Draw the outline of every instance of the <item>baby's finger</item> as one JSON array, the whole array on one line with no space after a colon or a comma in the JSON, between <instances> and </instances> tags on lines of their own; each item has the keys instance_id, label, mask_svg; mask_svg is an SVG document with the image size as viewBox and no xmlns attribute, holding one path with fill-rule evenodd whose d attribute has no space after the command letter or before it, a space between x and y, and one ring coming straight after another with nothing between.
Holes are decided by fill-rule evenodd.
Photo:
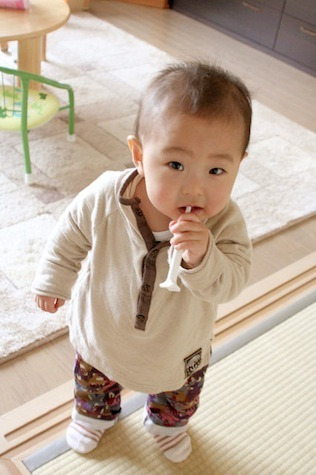
<instances>
[{"instance_id":1,"label":"baby's finger","mask_svg":"<svg viewBox=\"0 0 316 475\"><path fill-rule=\"evenodd\" d=\"M51 299L45 301L44 304L44 310L50 313L55 313L57 310L58 309L56 305L56 300L55 298L51 298Z\"/></svg>"},{"instance_id":2,"label":"baby's finger","mask_svg":"<svg viewBox=\"0 0 316 475\"><path fill-rule=\"evenodd\" d=\"M170 244L175 247L178 248L177 246L181 244L181 248L182 250L182 245L190 243L195 241L199 241L203 240L203 235L200 234L202 233L198 233L193 231L187 231L189 232L182 233L178 233L173 236L170 241Z\"/></svg>"},{"instance_id":3,"label":"baby's finger","mask_svg":"<svg viewBox=\"0 0 316 475\"><path fill-rule=\"evenodd\" d=\"M170 230L173 234L189 232L200 232L207 231L208 228L206 228L205 224L199 220L197 221L185 221L175 222L174 224L170 225Z\"/></svg>"},{"instance_id":4,"label":"baby's finger","mask_svg":"<svg viewBox=\"0 0 316 475\"><path fill-rule=\"evenodd\" d=\"M36 295L35 300L39 308L44 311L51 313L55 313L58 309L57 302L58 298L57 300L55 297L42 296Z\"/></svg>"},{"instance_id":5,"label":"baby's finger","mask_svg":"<svg viewBox=\"0 0 316 475\"><path fill-rule=\"evenodd\" d=\"M65 300L63 299L58 298L57 297L56 302L55 304L56 308L60 308L61 307L65 304Z\"/></svg>"},{"instance_id":6,"label":"baby's finger","mask_svg":"<svg viewBox=\"0 0 316 475\"><path fill-rule=\"evenodd\" d=\"M192 213L184 213L180 215L177 221L179 223L183 221L190 221L201 222L201 220L199 216L195 213L191 212Z\"/></svg>"}]
</instances>

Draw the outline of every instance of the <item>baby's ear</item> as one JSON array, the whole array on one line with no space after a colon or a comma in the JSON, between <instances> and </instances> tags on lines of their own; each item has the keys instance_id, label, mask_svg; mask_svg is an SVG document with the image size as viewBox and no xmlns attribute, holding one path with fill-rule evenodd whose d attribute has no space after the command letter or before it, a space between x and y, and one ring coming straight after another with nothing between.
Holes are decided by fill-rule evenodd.
<instances>
[{"instance_id":1,"label":"baby's ear","mask_svg":"<svg viewBox=\"0 0 316 475\"><path fill-rule=\"evenodd\" d=\"M132 159L134 164L137 169L138 173L143 176L143 165L142 160L143 162L143 157L142 146L140 142L135 136L131 135L130 134L127 138L128 145L132 155Z\"/></svg>"}]
</instances>

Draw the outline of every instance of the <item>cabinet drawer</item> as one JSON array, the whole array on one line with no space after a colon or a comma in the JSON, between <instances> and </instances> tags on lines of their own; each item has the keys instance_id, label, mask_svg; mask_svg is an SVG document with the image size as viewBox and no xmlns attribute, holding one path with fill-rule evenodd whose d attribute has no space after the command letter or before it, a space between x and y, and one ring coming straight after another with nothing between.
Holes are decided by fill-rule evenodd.
<instances>
[{"instance_id":1,"label":"cabinet drawer","mask_svg":"<svg viewBox=\"0 0 316 475\"><path fill-rule=\"evenodd\" d=\"M299 19L316 25L316 4L315 0L286 0L285 13L288 14Z\"/></svg>"},{"instance_id":2,"label":"cabinet drawer","mask_svg":"<svg viewBox=\"0 0 316 475\"><path fill-rule=\"evenodd\" d=\"M172 0L171 7L175 10L201 20L211 20L217 8L218 0L213 1L211 0Z\"/></svg>"},{"instance_id":3,"label":"cabinet drawer","mask_svg":"<svg viewBox=\"0 0 316 475\"><path fill-rule=\"evenodd\" d=\"M257 3L260 4L263 6L265 6L273 8L279 11L282 11L283 7L284 4L286 0L257 0L256 4ZM225 3L225 0L224 1Z\"/></svg>"},{"instance_id":4,"label":"cabinet drawer","mask_svg":"<svg viewBox=\"0 0 316 475\"><path fill-rule=\"evenodd\" d=\"M174 9L183 13L187 13L192 16L208 23L213 23L244 37L252 40L271 49L274 45L281 16L281 10L267 6L267 0L263 1L255 0L173 0L173 7ZM283 0L280 2L273 2L274 5L283 5Z\"/></svg>"},{"instance_id":5,"label":"cabinet drawer","mask_svg":"<svg viewBox=\"0 0 316 475\"><path fill-rule=\"evenodd\" d=\"M284 55L312 69L316 70L316 27L309 23L298 20L288 15L284 14L282 20L275 48L275 51Z\"/></svg>"}]
</instances>

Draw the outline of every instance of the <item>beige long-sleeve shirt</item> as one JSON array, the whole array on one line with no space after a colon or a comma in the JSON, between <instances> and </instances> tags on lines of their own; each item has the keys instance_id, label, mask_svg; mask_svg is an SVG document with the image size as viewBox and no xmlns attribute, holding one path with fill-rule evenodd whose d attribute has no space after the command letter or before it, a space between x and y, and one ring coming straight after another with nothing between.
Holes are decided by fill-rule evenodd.
<instances>
[{"instance_id":1,"label":"beige long-sleeve shirt","mask_svg":"<svg viewBox=\"0 0 316 475\"><path fill-rule=\"evenodd\" d=\"M250 269L251 247L242 215L236 204L231 201L221 213L205 222L212 235L206 255L200 265L193 269L180 268L178 281L182 292L176 293L160 288L158 284L165 280L168 272L168 243L156 243L139 206L140 200L134 196L136 186L140 178L135 170L128 169L122 172L106 172L79 194L61 217L41 259L33 285L36 294L71 299L69 318L70 339L74 347L87 362L124 387L137 391L152 393L179 389L191 374L209 363L217 305L233 298L243 289L249 276Z\"/></svg>"}]
</instances>

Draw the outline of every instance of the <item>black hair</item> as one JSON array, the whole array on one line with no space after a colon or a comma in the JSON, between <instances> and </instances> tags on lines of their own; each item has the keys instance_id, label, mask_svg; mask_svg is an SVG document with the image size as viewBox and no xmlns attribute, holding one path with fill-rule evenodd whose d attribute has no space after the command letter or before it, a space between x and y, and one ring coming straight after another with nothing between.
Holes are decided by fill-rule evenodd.
<instances>
[{"instance_id":1,"label":"black hair","mask_svg":"<svg viewBox=\"0 0 316 475\"><path fill-rule=\"evenodd\" d=\"M245 127L243 146L243 153L249 145L252 114L251 98L249 90L239 78L227 71L217 66L202 62L196 61L173 64L160 71L149 84L143 93L140 100L138 113L135 123L135 135L140 138L150 131L153 125L153 120L161 111L163 107L186 114L198 116L204 118L219 117L229 120L241 117L244 121Z\"/></svg>"}]
</instances>

